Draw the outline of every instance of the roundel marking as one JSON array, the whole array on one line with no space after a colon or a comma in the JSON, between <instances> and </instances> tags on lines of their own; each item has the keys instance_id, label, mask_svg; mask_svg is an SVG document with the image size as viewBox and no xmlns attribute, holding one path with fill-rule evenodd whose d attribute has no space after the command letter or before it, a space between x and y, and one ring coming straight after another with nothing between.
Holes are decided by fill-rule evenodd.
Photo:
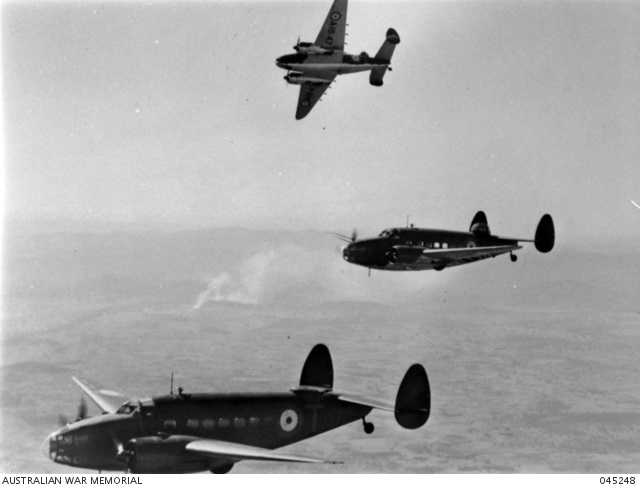
<instances>
[{"instance_id":1,"label":"roundel marking","mask_svg":"<svg viewBox=\"0 0 640 488\"><path fill-rule=\"evenodd\" d=\"M332 12L331 16L331 20L336 21L340 19L341 17L341 16L340 12L334 11L336 12Z\"/></svg>"},{"instance_id":2,"label":"roundel marking","mask_svg":"<svg viewBox=\"0 0 640 488\"><path fill-rule=\"evenodd\" d=\"M467 243L467 247L470 248L476 247L476 243L474 241L470 241Z\"/></svg>"},{"instance_id":3,"label":"roundel marking","mask_svg":"<svg viewBox=\"0 0 640 488\"><path fill-rule=\"evenodd\" d=\"M306 107L310 104L309 103L308 101L304 101L300 104L304 107Z\"/></svg>"},{"instance_id":4,"label":"roundel marking","mask_svg":"<svg viewBox=\"0 0 640 488\"><path fill-rule=\"evenodd\" d=\"M296 429L298 425L299 420L298 415L294 410L288 409L281 414L280 421L280 426L282 430L288 433Z\"/></svg>"}]
</instances>

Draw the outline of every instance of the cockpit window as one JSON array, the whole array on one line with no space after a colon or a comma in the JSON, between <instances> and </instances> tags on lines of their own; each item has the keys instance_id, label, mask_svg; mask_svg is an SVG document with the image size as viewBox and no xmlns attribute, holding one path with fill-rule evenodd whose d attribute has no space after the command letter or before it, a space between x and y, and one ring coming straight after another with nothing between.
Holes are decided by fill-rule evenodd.
<instances>
[{"instance_id":1,"label":"cockpit window","mask_svg":"<svg viewBox=\"0 0 640 488\"><path fill-rule=\"evenodd\" d=\"M386 229L380 233L379 237L386 237L395 238L399 237L400 233L398 229Z\"/></svg>"},{"instance_id":2,"label":"cockpit window","mask_svg":"<svg viewBox=\"0 0 640 488\"><path fill-rule=\"evenodd\" d=\"M134 412L139 410L139 402L137 401L129 401L124 404L120 407L116 413L123 414L130 414Z\"/></svg>"}]
</instances>

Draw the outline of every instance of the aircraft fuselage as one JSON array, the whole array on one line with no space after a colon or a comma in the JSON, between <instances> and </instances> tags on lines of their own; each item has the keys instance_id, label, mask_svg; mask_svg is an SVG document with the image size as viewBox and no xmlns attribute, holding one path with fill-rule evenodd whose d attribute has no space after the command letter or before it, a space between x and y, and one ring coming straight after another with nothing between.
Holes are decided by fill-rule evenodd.
<instances>
[{"instance_id":1,"label":"aircraft fuselage","mask_svg":"<svg viewBox=\"0 0 640 488\"><path fill-rule=\"evenodd\" d=\"M273 449L298 442L362 418L371 411L371 407L342 402L335 397L314 391L299 390L281 394L186 394L161 396L125 404L118 413L94 417L71 423L50 435L43 446L44 451L54 462L80 468L122 471L128 467L133 472L197 472L233 464L226 460L218 462L185 451L183 446L197 439L213 439L269 449ZM133 458L138 464L132 466L123 452L128 452L129 459L135 451Z\"/></svg>"},{"instance_id":2,"label":"aircraft fuselage","mask_svg":"<svg viewBox=\"0 0 640 488\"><path fill-rule=\"evenodd\" d=\"M348 244L343 250L343 256L345 260L351 263L374 269L394 271L423 270L434 269L439 270L447 267L470 263L485 258L481 257L469 257L462 261L449 263L444 266L440 263L419 260L423 250L440 250L495 246L513 246L514 250L521 248L516 240L500 238L489 234L431 229L423 229L410 227L389 229L382 232L379 237L359 240ZM395 251L395 259L390 259Z\"/></svg>"},{"instance_id":3,"label":"aircraft fuselage","mask_svg":"<svg viewBox=\"0 0 640 488\"><path fill-rule=\"evenodd\" d=\"M335 75L347 74L371 70L377 67L388 67L390 63L386 61L376 59L369 56L365 53L358 55L347 54L339 51L335 51L328 54L308 54L298 53L281 56L276 61L276 65L281 68L289 71L300 72L313 76L331 78Z\"/></svg>"}]
</instances>

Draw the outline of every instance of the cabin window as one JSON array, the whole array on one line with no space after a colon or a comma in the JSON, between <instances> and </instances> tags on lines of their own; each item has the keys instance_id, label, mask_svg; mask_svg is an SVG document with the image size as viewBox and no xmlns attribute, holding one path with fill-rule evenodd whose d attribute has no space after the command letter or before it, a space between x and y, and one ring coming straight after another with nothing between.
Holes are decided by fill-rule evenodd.
<instances>
[{"instance_id":1,"label":"cabin window","mask_svg":"<svg viewBox=\"0 0 640 488\"><path fill-rule=\"evenodd\" d=\"M187 422L187 428L193 429L197 429L199 426L199 420L195 419L188 419Z\"/></svg>"},{"instance_id":2,"label":"cabin window","mask_svg":"<svg viewBox=\"0 0 640 488\"><path fill-rule=\"evenodd\" d=\"M246 423L244 418L235 418L234 421L234 427L239 428L243 428L245 427Z\"/></svg>"},{"instance_id":3,"label":"cabin window","mask_svg":"<svg viewBox=\"0 0 640 488\"><path fill-rule=\"evenodd\" d=\"M250 427L255 427L259 426L260 422L260 419L257 417L250 417L248 422Z\"/></svg>"},{"instance_id":4,"label":"cabin window","mask_svg":"<svg viewBox=\"0 0 640 488\"><path fill-rule=\"evenodd\" d=\"M230 420L227 418L220 418L218 422L218 426L222 428L226 428L230 426Z\"/></svg>"},{"instance_id":5,"label":"cabin window","mask_svg":"<svg viewBox=\"0 0 640 488\"><path fill-rule=\"evenodd\" d=\"M203 422L203 427L206 429L210 429L214 428L215 424L215 423L213 419L204 419Z\"/></svg>"},{"instance_id":6,"label":"cabin window","mask_svg":"<svg viewBox=\"0 0 640 488\"><path fill-rule=\"evenodd\" d=\"M448 248L448 243L443 243L442 246L445 250L446 249Z\"/></svg>"},{"instance_id":7,"label":"cabin window","mask_svg":"<svg viewBox=\"0 0 640 488\"><path fill-rule=\"evenodd\" d=\"M165 420L164 423L164 429L167 430L171 430L176 428L177 426L177 422L174 420Z\"/></svg>"},{"instance_id":8,"label":"cabin window","mask_svg":"<svg viewBox=\"0 0 640 488\"><path fill-rule=\"evenodd\" d=\"M406 245L410 246L414 245L413 244L411 240L407 240L406 243Z\"/></svg>"},{"instance_id":9,"label":"cabin window","mask_svg":"<svg viewBox=\"0 0 640 488\"><path fill-rule=\"evenodd\" d=\"M420 247L424 247L424 243L423 241L419 241L418 244Z\"/></svg>"},{"instance_id":10,"label":"cabin window","mask_svg":"<svg viewBox=\"0 0 640 488\"><path fill-rule=\"evenodd\" d=\"M434 244L434 248L438 249L440 248L440 244L439 242L435 242Z\"/></svg>"}]
</instances>

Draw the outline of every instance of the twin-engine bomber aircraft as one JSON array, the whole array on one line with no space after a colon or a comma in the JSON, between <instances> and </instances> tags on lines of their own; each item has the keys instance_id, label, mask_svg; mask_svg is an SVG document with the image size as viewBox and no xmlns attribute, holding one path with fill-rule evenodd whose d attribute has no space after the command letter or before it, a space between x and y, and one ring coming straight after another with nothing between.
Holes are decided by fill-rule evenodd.
<instances>
[{"instance_id":1,"label":"twin-engine bomber aircraft","mask_svg":"<svg viewBox=\"0 0 640 488\"><path fill-rule=\"evenodd\" d=\"M344 52L346 28L347 0L334 0L333 4L318 36L314 43L298 41L294 48L297 53L282 56L276 59L276 65L289 71L284 78L288 83L301 85L296 115L298 120L306 116L338 75L371 70L370 83L375 86L382 86L384 75L387 69L391 70L390 63L395 47L401 41L395 29L388 29L385 40L375 57L370 57L365 51L358 55L351 55Z\"/></svg>"},{"instance_id":2,"label":"twin-engine bomber aircraft","mask_svg":"<svg viewBox=\"0 0 640 488\"><path fill-rule=\"evenodd\" d=\"M311 351L303 367L299 386L285 393L193 394L178 390L178 394L129 401L118 393L98 387L86 380L72 378L100 408L104 415L86 418L86 407L81 403L78 418L47 437L43 446L46 455L54 462L80 468L138 473L183 473L205 471L222 474L230 471L236 462L246 460L321 463L337 463L316 458L279 452L273 449L298 442L362 418L365 433L373 433L374 425L364 419L374 408L395 412L396 421L405 429L417 429L425 424L430 414L430 389L427 375L423 365L414 364L407 371L398 390L395 405L362 396L333 391L333 366L328 347L319 343Z\"/></svg>"},{"instance_id":3,"label":"twin-engine bomber aircraft","mask_svg":"<svg viewBox=\"0 0 640 488\"><path fill-rule=\"evenodd\" d=\"M448 267L466 264L507 253L511 253L511 259L514 263L518 258L512 252L522 248L518 242L534 242L536 249L542 253L548 253L554 248L555 232L552 216L546 214L541 218L533 240L528 239L502 238L491 235L485 212L479 211L472 220L469 232L414 228L413 226L405 228L394 228L385 230L376 238L358 240L355 231L351 238L338 234L333 234L349 244L343 249L343 257L348 262L373 269L397 271L422 270L434 269L440 271Z\"/></svg>"}]
</instances>

